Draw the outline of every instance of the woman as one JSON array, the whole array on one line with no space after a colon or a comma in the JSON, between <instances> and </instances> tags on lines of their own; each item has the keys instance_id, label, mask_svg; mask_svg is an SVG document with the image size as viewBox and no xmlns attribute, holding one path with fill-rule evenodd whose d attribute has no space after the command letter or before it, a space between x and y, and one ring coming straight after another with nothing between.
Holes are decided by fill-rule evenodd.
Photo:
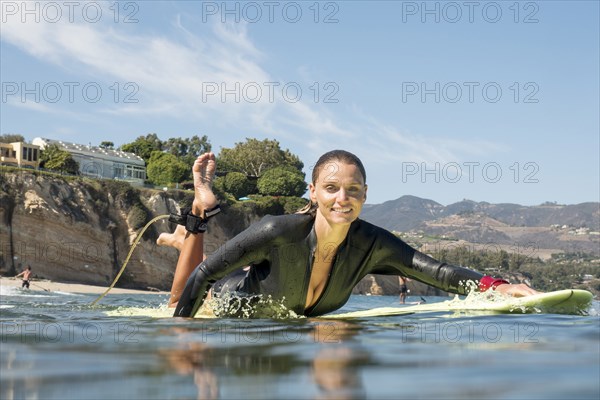
<instances>
[{"instance_id":1,"label":"woman","mask_svg":"<svg viewBox=\"0 0 600 400\"><path fill-rule=\"evenodd\" d=\"M211 189L216 166L214 154L206 153L197 158L193 167L195 194L190 216L184 216L187 232L183 241L177 236L163 236L158 243L173 245L181 250L171 292L170 306L176 307L174 316L194 316L213 286L213 295L231 291L245 295L268 295L299 315L316 316L336 310L346 303L354 286L367 274L403 275L453 293L466 294L469 290L469 282L475 282L483 291L492 288L499 292L519 296L538 293L524 284L512 285L503 280L487 277L468 269L441 263L417 251L389 232L358 218L367 195L366 173L361 161L354 154L341 150L334 150L323 155L315 165L309 187L310 203L305 209L293 215L267 216L228 242L209 257L205 258L203 252L203 242L206 223L217 207L217 200ZM250 265L246 272L240 269Z\"/></svg>"}]
</instances>

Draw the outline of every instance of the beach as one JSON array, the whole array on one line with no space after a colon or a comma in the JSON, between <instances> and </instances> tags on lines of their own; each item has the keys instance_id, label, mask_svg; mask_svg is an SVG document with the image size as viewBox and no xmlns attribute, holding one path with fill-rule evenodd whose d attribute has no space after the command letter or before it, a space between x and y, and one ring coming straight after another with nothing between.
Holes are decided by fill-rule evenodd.
<instances>
[{"instance_id":1,"label":"beach","mask_svg":"<svg viewBox=\"0 0 600 400\"><path fill-rule=\"evenodd\" d=\"M34 292L39 291L64 292L71 293L100 294L104 293L108 287L84 284L56 282L48 280L30 280L30 290ZM162 291L156 291L129 289L114 287L109 293L116 294L150 294L154 293L159 294L168 294L168 292ZM20 278L8 277L0 277L0 287L16 287L20 288L22 284L22 280Z\"/></svg>"}]
</instances>

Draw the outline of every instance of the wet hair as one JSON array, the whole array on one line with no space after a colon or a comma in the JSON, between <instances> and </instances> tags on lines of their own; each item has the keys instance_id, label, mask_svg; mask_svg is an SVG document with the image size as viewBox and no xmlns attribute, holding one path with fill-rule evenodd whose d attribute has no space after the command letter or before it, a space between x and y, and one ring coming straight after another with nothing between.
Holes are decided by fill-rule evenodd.
<instances>
[{"instance_id":1,"label":"wet hair","mask_svg":"<svg viewBox=\"0 0 600 400\"><path fill-rule=\"evenodd\" d=\"M337 161L356 166L359 170L363 178L365 185L366 183L366 171L360 159L354 154L344 150L332 150L322 155L317 161L313 168L312 175L312 184L315 186L322 169L332 162ZM315 215L318 205L310 200L308 204L297 212L299 214L308 214Z\"/></svg>"}]
</instances>

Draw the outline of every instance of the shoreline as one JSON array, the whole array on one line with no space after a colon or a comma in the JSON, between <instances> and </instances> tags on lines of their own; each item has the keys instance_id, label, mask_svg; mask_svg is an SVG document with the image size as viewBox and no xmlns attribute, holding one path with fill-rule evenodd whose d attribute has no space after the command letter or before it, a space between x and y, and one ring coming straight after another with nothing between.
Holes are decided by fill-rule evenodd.
<instances>
[{"instance_id":1,"label":"shoreline","mask_svg":"<svg viewBox=\"0 0 600 400\"><path fill-rule=\"evenodd\" d=\"M35 279L30 281L30 286L29 290L42 292L45 291L57 291L73 293L96 294L103 294L108 288L108 286L101 286L85 284L56 282L48 280L39 280ZM170 292L162 291L157 291L133 289L120 288L114 287L108 294L147 294L168 295ZM20 278L8 277L0 277L0 287L21 287L22 281Z\"/></svg>"}]
</instances>

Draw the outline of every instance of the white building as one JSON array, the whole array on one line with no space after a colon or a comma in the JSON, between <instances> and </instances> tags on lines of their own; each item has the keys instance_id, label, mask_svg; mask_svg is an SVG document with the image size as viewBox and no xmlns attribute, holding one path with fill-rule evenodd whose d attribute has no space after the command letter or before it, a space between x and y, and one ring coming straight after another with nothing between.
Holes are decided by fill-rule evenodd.
<instances>
[{"instance_id":1,"label":"white building","mask_svg":"<svg viewBox=\"0 0 600 400\"><path fill-rule=\"evenodd\" d=\"M69 152L74 160L78 162L81 175L94 178L100 178L124 180L134 183L143 184L146 177L146 169L144 160L140 157L132 153L109 149L88 145L83 145L56 140L41 138L35 138L31 143L38 146L43 150L47 145L56 144L62 150Z\"/></svg>"},{"instance_id":2,"label":"white building","mask_svg":"<svg viewBox=\"0 0 600 400\"><path fill-rule=\"evenodd\" d=\"M16 166L20 168L29 168L38 169L39 163L40 147L35 145L22 142L14 142L12 143L0 143L0 165Z\"/></svg>"}]
</instances>

